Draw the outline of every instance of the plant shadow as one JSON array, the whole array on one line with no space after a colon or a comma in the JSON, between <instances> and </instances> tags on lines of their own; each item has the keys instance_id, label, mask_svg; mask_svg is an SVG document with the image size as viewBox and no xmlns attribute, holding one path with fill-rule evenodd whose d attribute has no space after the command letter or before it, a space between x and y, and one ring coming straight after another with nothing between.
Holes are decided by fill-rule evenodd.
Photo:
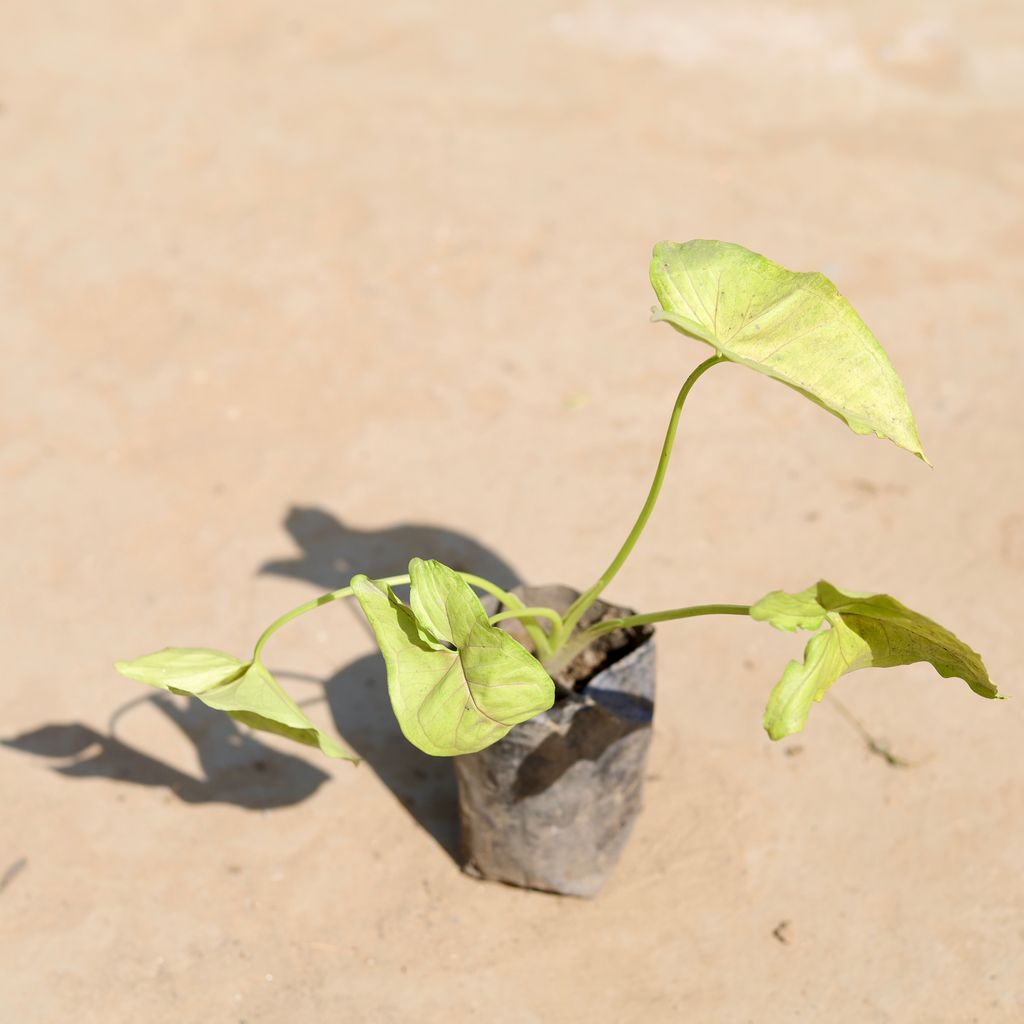
<instances>
[{"instance_id":1,"label":"plant shadow","mask_svg":"<svg viewBox=\"0 0 1024 1024\"><path fill-rule=\"evenodd\" d=\"M294 805L313 795L331 776L302 757L268 747L228 716L193 700L184 703L169 695L161 693L130 700L113 714L108 734L80 722L51 723L0 741L2 746L50 761L55 772L72 779L101 778L135 785L165 789L186 804L223 803L257 811ZM450 759L430 757L411 745L401 733L390 706L384 662L376 652L353 660L321 684L338 732L350 748L364 759L410 815L455 859L458 827L457 789ZM516 571L493 551L468 536L449 529L423 524L403 524L378 530L357 530L325 510L294 506L283 524L301 551L294 557L266 562L260 572L306 580L326 590L346 585L356 571L377 578L404 572L411 556L435 558L458 570L484 575L502 587L512 587L520 581ZM114 724L127 710L145 703L154 706L195 745L202 777L185 772L125 742L114 732Z\"/></svg>"},{"instance_id":2,"label":"plant shadow","mask_svg":"<svg viewBox=\"0 0 1024 1024\"><path fill-rule=\"evenodd\" d=\"M409 743L402 734L390 705L384 661L377 652L359 658L340 669L324 683L324 691L336 730L347 746L363 759L404 808L453 860L457 861L458 829L458 795L453 767L450 758L431 757Z\"/></svg>"},{"instance_id":3,"label":"plant shadow","mask_svg":"<svg viewBox=\"0 0 1024 1024\"><path fill-rule=\"evenodd\" d=\"M513 568L492 550L467 535L442 527L425 524L401 524L376 530L360 530L348 525L332 513L318 508L294 506L286 516L283 526L302 551L297 557L266 562L260 572L306 580L328 590L346 586L354 574L362 572L373 579L407 572L409 559L415 556L437 559L453 569L480 575L506 589L522 582Z\"/></svg>"},{"instance_id":4,"label":"plant shadow","mask_svg":"<svg viewBox=\"0 0 1024 1024\"><path fill-rule=\"evenodd\" d=\"M365 761L411 816L457 862L458 801L455 777L450 759L430 757L410 744L403 736L391 708L384 663L377 652L349 662L322 684L336 729L346 744ZM301 551L296 557L267 562L260 571L309 581L327 590L345 586L356 572L375 578L404 573L412 556L435 558L454 569L478 574L507 589L521 582L515 569L495 552L469 536L450 529L426 524L401 524L377 530L358 530L323 509L295 506L289 512L283 525Z\"/></svg>"},{"instance_id":5,"label":"plant shadow","mask_svg":"<svg viewBox=\"0 0 1024 1024\"><path fill-rule=\"evenodd\" d=\"M266 810L293 805L311 796L330 776L302 758L267 747L249 731L240 729L234 720L195 701L182 704L168 695L157 694L129 702L114 714L115 721L123 711L142 703L154 706L189 739L196 749L202 774L201 778L180 770L122 741L112 732L105 734L83 723L52 723L0 742L2 746L58 762L52 769L68 778L102 778L147 787L163 788L186 804L224 803L252 810Z\"/></svg>"}]
</instances>

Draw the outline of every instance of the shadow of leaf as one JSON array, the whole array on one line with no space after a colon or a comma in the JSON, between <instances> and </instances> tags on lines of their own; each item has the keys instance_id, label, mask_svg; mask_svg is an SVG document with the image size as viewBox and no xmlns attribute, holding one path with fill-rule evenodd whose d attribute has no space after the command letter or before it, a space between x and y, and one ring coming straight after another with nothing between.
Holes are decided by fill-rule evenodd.
<instances>
[{"instance_id":1,"label":"shadow of leaf","mask_svg":"<svg viewBox=\"0 0 1024 1024\"><path fill-rule=\"evenodd\" d=\"M229 717L194 701L182 704L163 694L147 698L191 740L199 757L203 777L194 777L120 740L81 723L53 723L0 742L5 747L55 761L53 770L69 778L103 778L142 786L164 788L186 804L223 803L255 810L293 805L312 795L330 776L301 758L267 747ZM391 710L382 658L376 653L347 665L322 685L340 736L364 759L407 810L452 858L456 858L458 823L457 789L450 760L425 755L406 741ZM328 590L346 584L354 573L363 572L372 578L403 573L411 556L435 558L456 569L485 576L504 588L520 582L515 570L487 547L459 532L426 524L403 524L379 530L362 531L348 526L332 513L317 508L293 507L283 524L302 552L297 557L267 562L259 571L308 581Z\"/></svg>"},{"instance_id":2,"label":"shadow of leaf","mask_svg":"<svg viewBox=\"0 0 1024 1024\"><path fill-rule=\"evenodd\" d=\"M291 806L311 796L330 776L300 758L269 748L243 730L230 718L193 701L182 706L162 694L147 699L173 722L195 746L204 777L195 777L117 739L80 723L50 724L12 738L0 740L0 745L36 756L63 761L52 769L69 778L102 778L141 786L164 788L187 804L223 803L254 810Z\"/></svg>"},{"instance_id":3,"label":"shadow of leaf","mask_svg":"<svg viewBox=\"0 0 1024 1024\"><path fill-rule=\"evenodd\" d=\"M410 814L453 859L457 860L458 828L458 796L451 759L431 757L410 744L403 736L390 706L384 662L379 654L374 653L352 662L327 680L324 689L336 729L349 747L362 757Z\"/></svg>"},{"instance_id":4,"label":"shadow of leaf","mask_svg":"<svg viewBox=\"0 0 1024 1024\"><path fill-rule=\"evenodd\" d=\"M316 508L295 506L289 512L283 525L302 552L298 557L265 562L260 572L307 580L328 590L347 585L352 575L361 572L373 579L405 573L411 557L433 558L456 570L469 572L488 578L499 586L508 588L521 582L514 569L490 549L464 534L441 527L423 524L403 524L376 530L362 531L349 526L330 512Z\"/></svg>"}]
</instances>

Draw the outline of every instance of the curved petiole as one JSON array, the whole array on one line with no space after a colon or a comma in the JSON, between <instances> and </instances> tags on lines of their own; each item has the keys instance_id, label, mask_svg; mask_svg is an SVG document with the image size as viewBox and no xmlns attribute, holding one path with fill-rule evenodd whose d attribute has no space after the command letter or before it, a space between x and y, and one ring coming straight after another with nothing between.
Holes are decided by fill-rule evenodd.
<instances>
[{"instance_id":1,"label":"curved petiole","mask_svg":"<svg viewBox=\"0 0 1024 1024\"><path fill-rule=\"evenodd\" d=\"M597 599L618 572L632 551L648 521L656 503L665 477L675 440L681 412L690 391L699 378L713 366L727 360L717 353L701 363L690 373L677 396L670 419L658 464L647 498L633 527L616 556L597 581L574 602L566 613L564 621L566 636L570 635L584 613Z\"/></svg>"},{"instance_id":2,"label":"curved petiole","mask_svg":"<svg viewBox=\"0 0 1024 1024\"><path fill-rule=\"evenodd\" d=\"M301 615L334 601L352 596L353 591L350 585L321 595L304 603L275 619L261 634L254 649L253 661L258 662L264 645L274 633ZM523 602L516 596L503 590L488 580L473 574L458 572L459 576L468 584L490 594L513 612L506 617L513 617L517 609L523 609ZM547 636L537 623L524 620L523 624L540 657L550 655L550 645ZM376 582L392 586L407 584L411 581L408 573L383 578ZM561 617L548 608L556 616L555 629L561 625Z\"/></svg>"},{"instance_id":3,"label":"curved petiole","mask_svg":"<svg viewBox=\"0 0 1024 1024\"><path fill-rule=\"evenodd\" d=\"M544 635L543 649L537 646L535 638L531 635L540 658L550 657L555 641L562 634L563 622L561 615L553 609L545 607L514 607L490 616L489 621L491 625L495 625L502 621L513 619L518 619L528 631L531 624L528 620L538 618L548 619L552 624L552 630L550 635Z\"/></svg>"},{"instance_id":4,"label":"curved petiole","mask_svg":"<svg viewBox=\"0 0 1024 1024\"><path fill-rule=\"evenodd\" d=\"M567 665L592 642L602 635L613 631L647 624L708 615L749 615L750 605L730 604L705 604L636 615L617 619L604 620L579 632L545 664L549 671L557 671Z\"/></svg>"}]
</instances>

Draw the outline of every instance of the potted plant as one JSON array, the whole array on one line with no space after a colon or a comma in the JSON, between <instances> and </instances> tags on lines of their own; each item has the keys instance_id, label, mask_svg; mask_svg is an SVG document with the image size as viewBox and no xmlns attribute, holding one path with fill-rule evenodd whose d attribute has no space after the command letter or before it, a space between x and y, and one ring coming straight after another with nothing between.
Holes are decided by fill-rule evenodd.
<instances>
[{"instance_id":1,"label":"potted plant","mask_svg":"<svg viewBox=\"0 0 1024 1024\"><path fill-rule=\"evenodd\" d=\"M654 624L705 615L744 615L783 630L812 632L801 661L790 661L768 697L763 726L774 741L803 729L810 709L839 677L853 670L929 661L942 677L958 677L981 697L999 696L979 655L948 630L887 595L850 591L821 580L797 594L774 591L753 604L709 604L638 613L601 600L649 521L665 477L685 401L696 382L721 362L737 362L789 386L861 434L886 438L926 462L902 383L880 345L851 306L822 274L793 272L736 244L701 240L655 246L650 277L659 302L652 318L714 349L686 378L675 400L653 482L633 528L605 570L582 593L554 585L505 591L484 578L450 569L437 561L412 558L407 574L377 580L356 574L349 585L302 604L268 625L247 660L206 648L170 648L116 665L125 676L179 694L188 694L248 725L317 747L330 757L356 759L311 722L268 672L261 656L274 633L299 616L340 598L355 598L372 628L386 664L390 702L405 738L430 755L456 758L466 868L478 875L547 890L585 895L594 893L614 865L638 813L654 698ZM394 589L408 586L407 602Z\"/></svg>"}]
</instances>

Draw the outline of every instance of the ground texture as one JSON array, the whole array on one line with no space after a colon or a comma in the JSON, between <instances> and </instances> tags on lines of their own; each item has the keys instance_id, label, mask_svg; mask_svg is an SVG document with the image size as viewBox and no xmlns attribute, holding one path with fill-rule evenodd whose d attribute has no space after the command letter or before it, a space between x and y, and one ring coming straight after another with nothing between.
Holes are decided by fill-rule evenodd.
<instances>
[{"instance_id":1,"label":"ground texture","mask_svg":"<svg viewBox=\"0 0 1024 1024\"><path fill-rule=\"evenodd\" d=\"M611 598L646 610L707 601L740 602L826 577L848 588L885 590L951 626L981 651L1007 693L1024 693L1016 648L1024 571L1020 297L1024 283L1024 16L1015 2L691 3L580 0L574 3L68 2L3 5L0 160L0 453L4 667L0 764L0 1017L11 1023L277 1024L328 1021L521 1024L677 1021L998 1024L1024 1020L1024 712L1019 701L985 702L922 666L850 677L794 741L771 745L758 724L767 691L801 642L742 619L690 621L659 630L660 691L645 813L615 877L596 901L572 901L475 882L456 868L452 767L403 747L387 714L380 666L354 610L336 606L290 627L268 647L269 661L315 718L367 758L359 769L234 729L215 715L153 697L112 672L111 662L175 642L245 652L271 617L355 572L394 573L414 554L509 579L588 584L622 539L642 499L677 385L706 350L647 319L649 247L658 239L725 238L834 279L880 337L904 377L934 471L884 442L859 437L791 391L734 365L712 371L693 392L661 506Z\"/></svg>"}]
</instances>

